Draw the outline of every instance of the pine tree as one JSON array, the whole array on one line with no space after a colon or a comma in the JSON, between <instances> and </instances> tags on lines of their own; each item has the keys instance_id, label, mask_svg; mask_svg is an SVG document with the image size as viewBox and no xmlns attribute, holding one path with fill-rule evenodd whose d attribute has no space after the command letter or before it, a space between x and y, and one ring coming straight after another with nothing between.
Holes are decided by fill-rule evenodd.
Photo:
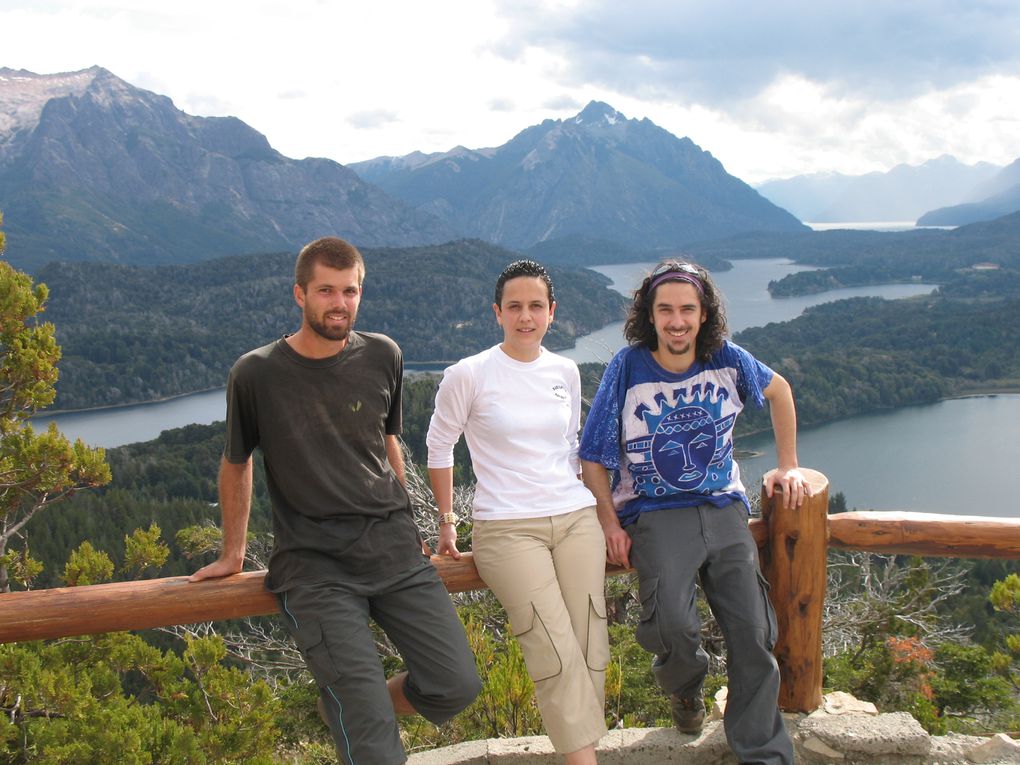
<instances>
[{"instance_id":1,"label":"pine tree","mask_svg":"<svg viewBox=\"0 0 1020 765\"><path fill-rule=\"evenodd\" d=\"M25 525L42 509L82 489L107 484L111 478L103 449L88 448L79 438L72 445L52 423L47 430L37 433L29 421L32 415L54 402L60 348L56 343L53 324L37 321L36 316L45 309L48 292L45 284L34 285L30 277L0 259L0 592L10 591L12 579L25 585L41 570L39 564L31 558L24 534ZM0 256L4 251L4 235L0 231Z\"/></svg>"}]
</instances>

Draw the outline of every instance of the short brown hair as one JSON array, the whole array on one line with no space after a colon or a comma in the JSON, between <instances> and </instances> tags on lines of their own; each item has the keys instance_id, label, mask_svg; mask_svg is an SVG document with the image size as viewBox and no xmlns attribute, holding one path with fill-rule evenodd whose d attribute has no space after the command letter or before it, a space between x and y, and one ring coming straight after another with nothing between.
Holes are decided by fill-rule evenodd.
<instances>
[{"instance_id":1,"label":"short brown hair","mask_svg":"<svg viewBox=\"0 0 1020 765\"><path fill-rule=\"evenodd\" d=\"M313 241L304 246L298 255L295 267L295 282L304 291L312 277L316 265L321 264L339 270L345 270L354 267L358 268L358 279L359 285L363 283L365 274L364 259L357 248L345 240L337 237L324 237Z\"/></svg>"}]
</instances>

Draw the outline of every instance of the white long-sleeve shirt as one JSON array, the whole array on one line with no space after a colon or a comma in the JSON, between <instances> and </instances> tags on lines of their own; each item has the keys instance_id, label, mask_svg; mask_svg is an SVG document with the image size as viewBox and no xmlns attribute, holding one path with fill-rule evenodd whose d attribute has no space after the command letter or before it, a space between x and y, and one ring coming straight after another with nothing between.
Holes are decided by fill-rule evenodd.
<instances>
[{"instance_id":1,"label":"white long-sleeve shirt","mask_svg":"<svg viewBox=\"0 0 1020 765\"><path fill-rule=\"evenodd\" d=\"M465 436L477 480L472 517L483 520L543 517L567 513L596 504L592 495L579 479L578 436L580 413L580 379L576 363L542 348L537 361L517 362L496 346L447 368L437 393L436 404L427 435L428 468L453 467L453 449L462 432Z\"/></svg>"}]
</instances>

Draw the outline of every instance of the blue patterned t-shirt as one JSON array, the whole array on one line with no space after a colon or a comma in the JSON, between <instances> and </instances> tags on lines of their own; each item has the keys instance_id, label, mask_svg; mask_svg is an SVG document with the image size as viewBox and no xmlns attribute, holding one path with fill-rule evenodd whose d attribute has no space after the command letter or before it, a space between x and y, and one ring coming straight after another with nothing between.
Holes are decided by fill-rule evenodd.
<instances>
[{"instance_id":1,"label":"blue patterned t-shirt","mask_svg":"<svg viewBox=\"0 0 1020 765\"><path fill-rule=\"evenodd\" d=\"M614 356L603 376L584 427L579 454L581 459L601 464L613 472L613 497L621 525L631 524L640 512L708 503L721 506L739 499L747 506L746 494L733 453L732 435L735 419L749 400L759 407L764 406L764 391L775 373L736 344L728 341L707 363L696 361L685 373L671 373L656 362L646 345L626 346Z\"/></svg>"}]
</instances>

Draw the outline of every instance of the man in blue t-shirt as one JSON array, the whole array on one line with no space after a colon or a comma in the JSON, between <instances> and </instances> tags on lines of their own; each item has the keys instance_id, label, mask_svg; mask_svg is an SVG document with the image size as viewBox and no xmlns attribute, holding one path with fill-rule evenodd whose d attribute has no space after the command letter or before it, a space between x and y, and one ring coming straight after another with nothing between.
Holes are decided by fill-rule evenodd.
<instances>
[{"instance_id":1,"label":"man in blue t-shirt","mask_svg":"<svg viewBox=\"0 0 1020 765\"><path fill-rule=\"evenodd\" d=\"M670 698L674 724L682 733L699 734L706 714L702 690L709 659L700 642L695 590L698 578L727 643L728 694L724 722L728 742L741 763L793 763L792 745L778 709L779 671L772 652L776 637L775 617L758 564L757 549L748 527L748 500L733 453L732 433L737 416L749 400L759 408L768 400L777 444L778 470L768 476L765 487L769 497L779 485L785 506L800 506L811 490L797 465L795 404L788 381L729 340L721 295L705 269L683 261L666 261L655 268L638 289L624 329L629 344L608 364L587 419L580 447L584 481L595 496L610 563L636 568L643 613L635 634L640 644L655 655L652 667L657 681Z\"/></svg>"}]
</instances>

